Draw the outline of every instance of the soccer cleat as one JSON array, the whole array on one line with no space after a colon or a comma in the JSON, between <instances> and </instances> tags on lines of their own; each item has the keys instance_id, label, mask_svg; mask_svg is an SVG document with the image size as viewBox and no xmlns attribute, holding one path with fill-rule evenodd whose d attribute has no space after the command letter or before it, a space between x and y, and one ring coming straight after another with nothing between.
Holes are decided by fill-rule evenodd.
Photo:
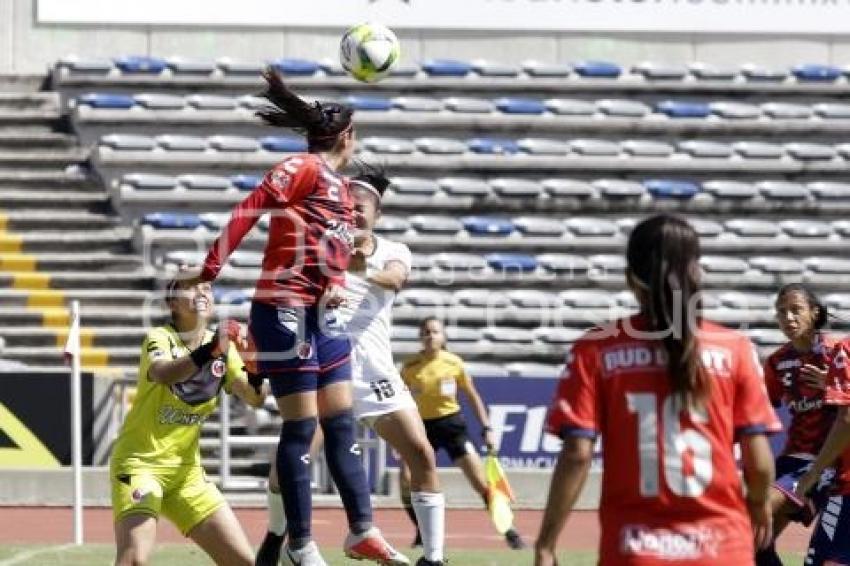
<instances>
[{"instance_id":1,"label":"soccer cleat","mask_svg":"<svg viewBox=\"0 0 850 566\"><path fill-rule=\"evenodd\" d=\"M285 537L282 535L278 535L268 530L265 537L257 551L255 562L255 566L277 566L280 559L281 548Z\"/></svg>"},{"instance_id":2,"label":"soccer cleat","mask_svg":"<svg viewBox=\"0 0 850 566\"><path fill-rule=\"evenodd\" d=\"M313 540L302 548L295 550L290 549L287 544L283 547L285 556L293 566L328 566L319 551L318 547Z\"/></svg>"},{"instance_id":3,"label":"soccer cleat","mask_svg":"<svg viewBox=\"0 0 850 566\"><path fill-rule=\"evenodd\" d=\"M409 559L389 545L375 526L359 536L349 533L344 542L344 552L347 557L358 560L371 560L383 566L406 566L410 565Z\"/></svg>"},{"instance_id":4,"label":"soccer cleat","mask_svg":"<svg viewBox=\"0 0 850 566\"><path fill-rule=\"evenodd\" d=\"M445 559L441 560L433 560L435 561L425 559L425 557L422 557L417 561L415 566L444 566L448 564L448 560Z\"/></svg>"},{"instance_id":5,"label":"soccer cleat","mask_svg":"<svg viewBox=\"0 0 850 566\"><path fill-rule=\"evenodd\" d=\"M504 534L506 542L511 549L516 550L520 550L526 547L525 543L517 531L513 527Z\"/></svg>"}]
</instances>

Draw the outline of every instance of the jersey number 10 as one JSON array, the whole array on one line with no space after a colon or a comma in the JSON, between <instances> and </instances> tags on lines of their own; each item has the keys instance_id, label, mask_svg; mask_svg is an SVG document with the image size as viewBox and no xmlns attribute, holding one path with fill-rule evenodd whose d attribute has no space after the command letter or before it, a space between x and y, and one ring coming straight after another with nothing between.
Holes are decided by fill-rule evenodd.
<instances>
[{"instance_id":1,"label":"jersey number 10","mask_svg":"<svg viewBox=\"0 0 850 566\"><path fill-rule=\"evenodd\" d=\"M703 409L691 408L683 409L681 398L675 394L663 399L659 422L658 397L655 393L630 393L626 395L629 412L637 415L639 464L640 470L640 494L644 497L655 497L659 495L660 481L659 467L663 467L663 477L669 489L677 496L695 498L703 495L713 476L711 444L705 436L692 429L683 429L681 425L681 414L687 410L692 421L696 423L707 423L708 417ZM659 457L659 426L662 432L662 457ZM686 454L691 458L690 471L685 469Z\"/></svg>"}]
</instances>

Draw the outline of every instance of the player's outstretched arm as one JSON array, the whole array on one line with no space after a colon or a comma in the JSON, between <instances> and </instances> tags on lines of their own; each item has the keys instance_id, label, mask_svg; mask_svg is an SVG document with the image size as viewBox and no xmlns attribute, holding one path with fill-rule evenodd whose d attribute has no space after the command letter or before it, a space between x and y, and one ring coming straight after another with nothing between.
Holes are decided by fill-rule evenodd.
<instances>
[{"instance_id":1,"label":"player's outstretched arm","mask_svg":"<svg viewBox=\"0 0 850 566\"><path fill-rule=\"evenodd\" d=\"M255 408L261 408L264 404L264 402L270 391L267 381L263 383L258 391L249 383L247 377L239 377L233 381L231 388L231 392L244 402L249 405Z\"/></svg>"},{"instance_id":2,"label":"player's outstretched arm","mask_svg":"<svg viewBox=\"0 0 850 566\"><path fill-rule=\"evenodd\" d=\"M492 451L494 447L492 432L490 425L487 409L471 379L467 378L460 382L461 388L468 399L482 427L482 438L488 451Z\"/></svg>"},{"instance_id":3,"label":"player's outstretched arm","mask_svg":"<svg viewBox=\"0 0 850 566\"><path fill-rule=\"evenodd\" d=\"M589 438L566 436L551 481L549 493L541 527L535 545L535 566L551 566L558 564L555 556L557 540L570 513L585 483L592 459L594 440Z\"/></svg>"},{"instance_id":4,"label":"player's outstretched arm","mask_svg":"<svg viewBox=\"0 0 850 566\"><path fill-rule=\"evenodd\" d=\"M773 516L769 493L775 474L773 457L767 436L763 434L743 435L741 439L744 481L747 487L747 505L753 527L755 544L758 549L766 548L771 544L773 533Z\"/></svg>"},{"instance_id":5,"label":"player's outstretched arm","mask_svg":"<svg viewBox=\"0 0 850 566\"><path fill-rule=\"evenodd\" d=\"M367 274L369 281L382 287L394 291L400 291L403 287L408 277L408 269L401 261L391 261L386 264L382 270Z\"/></svg>"}]
</instances>

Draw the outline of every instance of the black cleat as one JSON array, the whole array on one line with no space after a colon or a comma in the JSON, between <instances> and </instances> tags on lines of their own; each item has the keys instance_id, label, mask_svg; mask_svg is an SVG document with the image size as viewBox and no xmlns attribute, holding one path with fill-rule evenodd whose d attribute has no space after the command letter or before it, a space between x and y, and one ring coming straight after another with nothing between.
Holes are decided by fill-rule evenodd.
<instances>
[{"instance_id":1,"label":"black cleat","mask_svg":"<svg viewBox=\"0 0 850 566\"><path fill-rule=\"evenodd\" d=\"M416 562L415 566L444 566L448 564L448 560L444 559L445 560L440 560L434 561L428 560L422 557Z\"/></svg>"},{"instance_id":2,"label":"black cleat","mask_svg":"<svg viewBox=\"0 0 850 566\"><path fill-rule=\"evenodd\" d=\"M421 536L421 532L417 529L415 538L411 545L412 548L421 547L423 544Z\"/></svg>"},{"instance_id":3,"label":"black cleat","mask_svg":"<svg viewBox=\"0 0 850 566\"><path fill-rule=\"evenodd\" d=\"M255 566L278 566L280 558L281 549L285 536L276 534L270 531L266 535L257 552L255 560Z\"/></svg>"},{"instance_id":4,"label":"black cleat","mask_svg":"<svg viewBox=\"0 0 850 566\"><path fill-rule=\"evenodd\" d=\"M515 550L520 550L526 547L525 543L517 531L513 527L504 534L507 545L512 549Z\"/></svg>"}]
</instances>

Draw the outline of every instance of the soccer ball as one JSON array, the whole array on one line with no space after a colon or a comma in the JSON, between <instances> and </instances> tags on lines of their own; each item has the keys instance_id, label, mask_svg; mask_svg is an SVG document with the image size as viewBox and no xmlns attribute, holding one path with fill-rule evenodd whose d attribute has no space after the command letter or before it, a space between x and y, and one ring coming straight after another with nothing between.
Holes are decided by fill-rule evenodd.
<instances>
[{"instance_id":1,"label":"soccer ball","mask_svg":"<svg viewBox=\"0 0 850 566\"><path fill-rule=\"evenodd\" d=\"M346 31L341 40L339 57L342 66L351 76L360 81L370 83L376 82L387 76L400 57L400 45L394 33L384 25L377 23L364 23L355 26Z\"/></svg>"}]
</instances>

